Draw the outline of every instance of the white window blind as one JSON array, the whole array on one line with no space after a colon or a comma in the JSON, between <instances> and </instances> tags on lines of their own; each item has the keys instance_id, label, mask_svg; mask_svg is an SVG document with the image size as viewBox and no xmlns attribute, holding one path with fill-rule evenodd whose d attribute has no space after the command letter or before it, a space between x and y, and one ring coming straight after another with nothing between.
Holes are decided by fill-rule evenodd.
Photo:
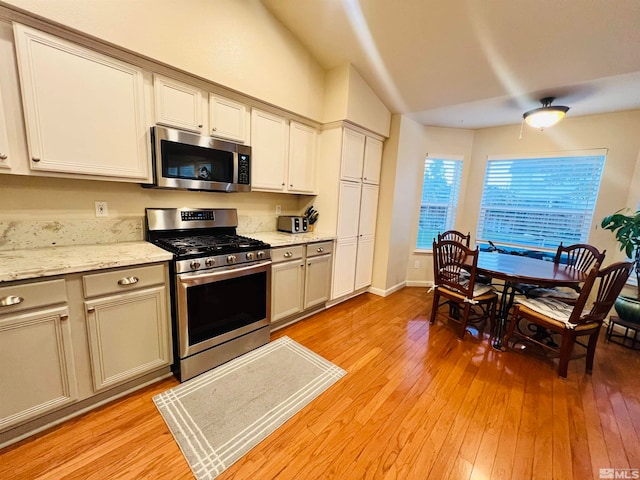
<instances>
[{"instance_id":1,"label":"white window blind","mask_svg":"<svg viewBox=\"0 0 640 480\"><path fill-rule=\"evenodd\" d=\"M429 155L425 160L419 222L416 248L430 250L434 239L438 233L453 228L460 186L462 167L462 156Z\"/></svg>"},{"instance_id":2,"label":"white window blind","mask_svg":"<svg viewBox=\"0 0 640 480\"><path fill-rule=\"evenodd\" d=\"M484 181L477 235L478 241L492 241L499 244L532 247L555 250L559 244L587 243L603 170L606 149L595 150L525 158L502 156L489 158Z\"/></svg>"}]
</instances>

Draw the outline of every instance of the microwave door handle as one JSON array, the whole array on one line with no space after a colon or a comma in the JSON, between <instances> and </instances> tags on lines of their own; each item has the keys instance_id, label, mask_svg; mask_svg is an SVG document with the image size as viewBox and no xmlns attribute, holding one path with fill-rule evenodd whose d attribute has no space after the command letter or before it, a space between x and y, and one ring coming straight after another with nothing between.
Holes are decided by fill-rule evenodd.
<instances>
[{"instance_id":1,"label":"microwave door handle","mask_svg":"<svg viewBox=\"0 0 640 480\"><path fill-rule=\"evenodd\" d=\"M238 161L238 152L234 150L233 155L233 184L238 184L238 170L239 166Z\"/></svg>"}]
</instances>

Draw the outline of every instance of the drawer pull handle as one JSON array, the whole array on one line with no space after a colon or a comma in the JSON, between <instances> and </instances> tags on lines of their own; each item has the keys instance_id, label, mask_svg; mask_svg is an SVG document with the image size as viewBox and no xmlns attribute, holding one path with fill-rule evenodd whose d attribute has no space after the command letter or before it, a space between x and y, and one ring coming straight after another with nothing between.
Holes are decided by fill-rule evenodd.
<instances>
[{"instance_id":1,"label":"drawer pull handle","mask_svg":"<svg viewBox=\"0 0 640 480\"><path fill-rule=\"evenodd\" d=\"M126 286L135 284L139 282L139 280L136 276L133 276L129 277L125 277L117 281L118 285L122 286Z\"/></svg>"},{"instance_id":2,"label":"drawer pull handle","mask_svg":"<svg viewBox=\"0 0 640 480\"><path fill-rule=\"evenodd\" d=\"M4 307L16 305L22 303L24 300L24 298L19 296L10 295L5 297L0 298L0 307Z\"/></svg>"},{"instance_id":3,"label":"drawer pull handle","mask_svg":"<svg viewBox=\"0 0 640 480\"><path fill-rule=\"evenodd\" d=\"M32 161L38 163L36 162L40 162L41 159L37 157L33 157L32 160Z\"/></svg>"},{"instance_id":4,"label":"drawer pull handle","mask_svg":"<svg viewBox=\"0 0 640 480\"><path fill-rule=\"evenodd\" d=\"M63 315L60 315L60 320L63 321L64 321L68 320L69 316L70 315L65 314L61 314Z\"/></svg>"},{"instance_id":5,"label":"drawer pull handle","mask_svg":"<svg viewBox=\"0 0 640 480\"><path fill-rule=\"evenodd\" d=\"M8 155L3 153L0 153L0 160L6 160L8 157Z\"/></svg>"},{"instance_id":6,"label":"drawer pull handle","mask_svg":"<svg viewBox=\"0 0 640 480\"><path fill-rule=\"evenodd\" d=\"M319 247L318 249L317 247L317 252L320 253L324 252L324 248L323 247Z\"/></svg>"},{"instance_id":7,"label":"drawer pull handle","mask_svg":"<svg viewBox=\"0 0 640 480\"><path fill-rule=\"evenodd\" d=\"M94 313L95 311L95 307L90 307L87 309L87 313Z\"/></svg>"},{"instance_id":8,"label":"drawer pull handle","mask_svg":"<svg viewBox=\"0 0 640 480\"><path fill-rule=\"evenodd\" d=\"M285 252L283 256L285 258L290 258L292 255L292 253L290 252Z\"/></svg>"}]
</instances>

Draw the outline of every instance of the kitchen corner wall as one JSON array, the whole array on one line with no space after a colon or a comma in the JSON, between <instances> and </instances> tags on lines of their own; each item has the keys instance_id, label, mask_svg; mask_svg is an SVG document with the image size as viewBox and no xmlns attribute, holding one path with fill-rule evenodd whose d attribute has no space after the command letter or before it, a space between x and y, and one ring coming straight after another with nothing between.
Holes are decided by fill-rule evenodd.
<instances>
[{"instance_id":1,"label":"kitchen corner wall","mask_svg":"<svg viewBox=\"0 0 640 480\"><path fill-rule=\"evenodd\" d=\"M1 0L6 4L37 15L173 67L319 122L322 120L324 93L324 70L295 37L267 11L260 1L217 0L213 1L185 0L88 1L84 0Z\"/></svg>"}]
</instances>

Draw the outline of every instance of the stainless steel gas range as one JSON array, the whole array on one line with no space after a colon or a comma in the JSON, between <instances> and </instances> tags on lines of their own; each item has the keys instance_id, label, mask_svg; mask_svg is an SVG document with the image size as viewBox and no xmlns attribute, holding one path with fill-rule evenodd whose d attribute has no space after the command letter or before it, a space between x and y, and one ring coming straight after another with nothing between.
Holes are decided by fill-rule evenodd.
<instances>
[{"instance_id":1,"label":"stainless steel gas range","mask_svg":"<svg viewBox=\"0 0 640 480\"><path fill-rule=\"evenodd\" d=\"M175 258L171 264L171 296L174 342L175 373L180 381L184 381L269 342L270 332L270 299L271 271L270 244L236 234L238 212L234 209L163 208L146 208L147 241L173 253Z\"/></svg>"}]
</instances>

